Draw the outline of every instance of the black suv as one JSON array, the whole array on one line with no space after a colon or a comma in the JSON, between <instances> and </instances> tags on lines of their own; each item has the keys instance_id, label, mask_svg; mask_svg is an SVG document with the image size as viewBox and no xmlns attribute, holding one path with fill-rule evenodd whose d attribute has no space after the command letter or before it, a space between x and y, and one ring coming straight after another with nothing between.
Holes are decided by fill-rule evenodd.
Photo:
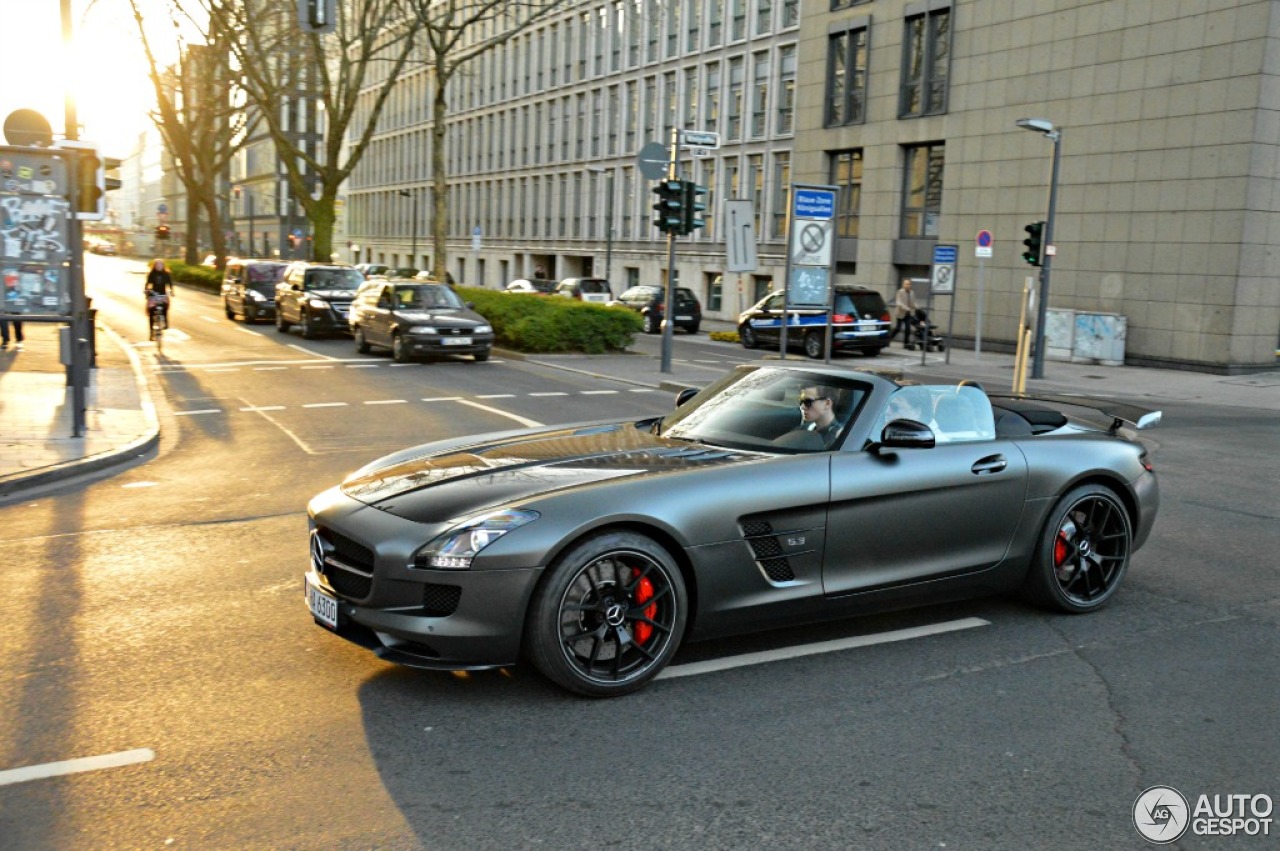
<instances>
[{"instance_id":1,"label":"black suv","mask_svg":"<svg viewBox=\"0 0 1280 851\"><path fill-rule=\"evenodd\" d=\"M806 355L815 359L824 357L827 324L826 310L822 308L796 307L784 311L784 292L770 292L757 304L740 314L738 326L739 338L744 348L755 348L762 345L778 345L784 315L787 323L788 348L802 348ZM891 323L889 312L881 293L862 286L838 284L834 288L834 311L832 341L832 351L859 351L874 357L889 344Z\"/></svg>"},{"instance_id":2,"label":"black suv","mask_svg":"<svg viewBox=\"0 0 1280 851\"><path fill-rule=\"evenodd\" d=\"M289 264L275 292L275 321L277 330L284 334L296 323L304 338L311 339L323 334L349 334L348 315L357 290L365 280L364 275L352 266L337 264L323 264L300 261Z\"/></svg>"},{"instance_id":3,"label":"black suv","mask_svg":"<svg viewBox=\"0 0 1280 851\"><path fill-rule=\"evenodd\" d=\"M282 261L264 260L244 260L236 258L227 261L222 287L225 314L229 320L241 315L247 323L272 319L275 314L275 296L276 286L282 279L288 264Z\"/></svg>"},{"instance_id":4,"label":"black suv","mask_svg":"<svg viewBox=\"0 0 1280 851\"><path fill-rule=\"evenodd\" d=\"M650 285L638 285L628 289L612 304L624 306L642 314L644 332L652 334L660 332L664 311L665 287ZM685 287L675 287L674 292L675 309L673 319L676 327L685 329L688 333L698 333L702 316L701 306L693 291Z\"/></svg>"}]
</instances>

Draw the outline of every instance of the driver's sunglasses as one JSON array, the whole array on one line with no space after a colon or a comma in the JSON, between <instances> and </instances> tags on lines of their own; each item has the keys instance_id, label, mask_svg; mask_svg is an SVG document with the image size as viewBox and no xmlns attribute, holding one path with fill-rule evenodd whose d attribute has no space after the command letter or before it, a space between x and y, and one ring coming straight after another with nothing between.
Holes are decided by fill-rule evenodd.
<instances>
[{"instance_id":1,"label":"driver's sunglasses","mask_svg":"<svg viewBox=\"0 0 1280 851\"><path fill-rule=\"evenodd\" d=\"M815 402L828 399L831 397L817 397L811 398L802 396L799 400L799 404L801 407L808 408L812 406Z\"/></svg>"}]
</instances>

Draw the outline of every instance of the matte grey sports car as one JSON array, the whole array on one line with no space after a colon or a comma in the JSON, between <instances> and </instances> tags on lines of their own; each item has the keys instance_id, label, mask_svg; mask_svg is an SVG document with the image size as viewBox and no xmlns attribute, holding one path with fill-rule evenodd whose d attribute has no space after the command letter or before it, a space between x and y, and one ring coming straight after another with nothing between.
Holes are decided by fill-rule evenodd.
<instances>
[{"instance_id":1,"label":"matte grey sports car","mask_svg":"<svg viewBox=\"0 0 1280 851\"><path fill-rule=\"evenodd\" d=\"M304 586L314 620L397 664L447 670L504 667L526 657L553 682L587 696L613 696L636 690L659 673L685 641L1015 589L1056 610L1087 613L1114 596L1134 552L1149 537L1158 507L1157 481L1146 451L1132 431L1159 421L1158 412L1073 397L996 397L973 385L921 385L875 372L783 365L742 367L686 399L665 417L508 432L450 440L408 449L374 462L310 501L311 562Z\"/></svg>"}]
</instances>

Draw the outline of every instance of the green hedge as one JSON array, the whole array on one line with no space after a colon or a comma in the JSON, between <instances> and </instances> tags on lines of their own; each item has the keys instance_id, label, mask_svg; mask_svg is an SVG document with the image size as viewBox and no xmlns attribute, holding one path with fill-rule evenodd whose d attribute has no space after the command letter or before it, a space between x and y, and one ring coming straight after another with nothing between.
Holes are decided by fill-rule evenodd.
<instances>
[{"instance_id":1,"label":"green hedge","mask_svg":"<svg viewBox=\"0 0 1280 851\"><path fill-rule=\"evenodd\" d=\"M467 301L474 302L476 310L490 321L494 328L497 345L514 350L535 353L580 352L593 354L625 350L642 329L642 320L639 314L628 309L587 303L556 296L527 295L460 286L456 290Z\"/></svg>"},{"instance_id":2,"label":"green hedge","mask_svg":"<svg viewBox=\"0 0 1280 851\"><path fill-rule=\"evenodd\" d=\"M189 265L179 261L170 260L167 265L175 282L191 285L217 293L221 291L223 272L219 270L201 265Z\"/></svg>"}]
</instances>

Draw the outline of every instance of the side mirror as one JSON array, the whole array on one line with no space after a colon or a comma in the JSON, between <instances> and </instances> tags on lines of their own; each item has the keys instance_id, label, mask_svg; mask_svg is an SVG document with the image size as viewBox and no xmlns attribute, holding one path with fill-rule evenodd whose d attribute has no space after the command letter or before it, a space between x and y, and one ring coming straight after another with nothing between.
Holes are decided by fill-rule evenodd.
<instances>
[{"instance_id":1,"label":"side mirror","mask_svg":"<svg viewBox=\"0 0 1280 851\"><path fill-rule=\"evenodd\" d=\"M887 423L882 432L877 448L924 449L933 448L935 444L935 435L928 425L914 420L904 419L898 419Z\"/></svg>"},{"instance_id":2,"label":"side mirror","mask_svg":"<svg viewBox=\"0 0 1280 851\"><path fill-rule=\"evenodd\" d=\"M697 388L684 388L677 394L675 404L677 408L681 406L688 401L699 392Z\"/></svg>"},{"instance_id":3,"label":"side mirror","mask_svg":"<svg viewBox=\"0 0 1280 851\"><path fill-rule=\"evenodd\" d=\"M469 301L465 303L466 308L470 310L475 310L475 302Z\"/></svg>"}]
</instances>

